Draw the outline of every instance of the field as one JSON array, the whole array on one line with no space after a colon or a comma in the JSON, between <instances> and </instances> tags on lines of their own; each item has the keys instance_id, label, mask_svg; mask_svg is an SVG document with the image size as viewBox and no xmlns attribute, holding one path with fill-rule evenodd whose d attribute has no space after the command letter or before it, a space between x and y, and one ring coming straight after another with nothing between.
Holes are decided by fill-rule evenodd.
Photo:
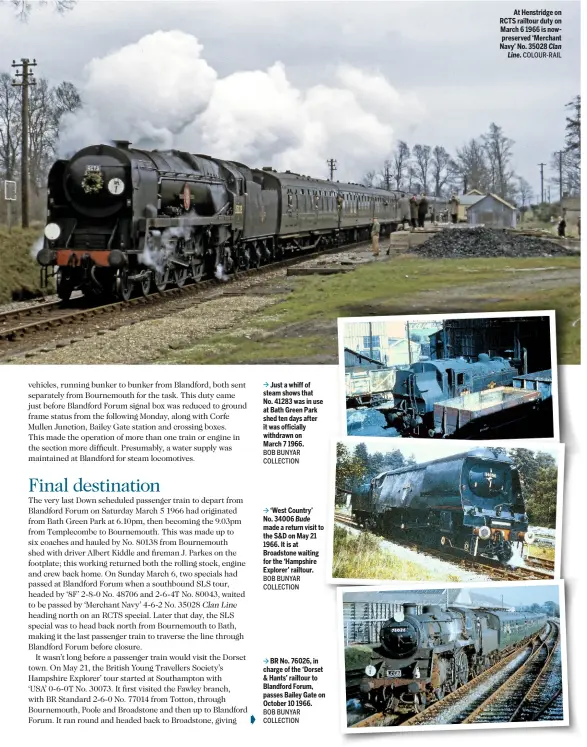
<instances>
[{"instance_id":1,"label":"field","mask_svg":"<svg viewBox=\"0 0 587 747\"><path fill-rule=\"evenodd\" d=\"M6 227L0 226L0 303L30 298L41 295L39 266L34 259L32 253L32 247L42 233L37 227L25 230L15 226L10 233Z\"/></svg>"},{"instance_id":2,"label":"field","mask_svg":"<svg viewBox=\"0 0 587 747\"><path fill-rule=\"evenodd\" d=\"M431 260L402 255L388 260L370 263L345 274L287 279L287 288L282 282L274 291L274 304L244 318L238 325L206 337L191 346L165 353L157 362L190 364L287 363L337 363L337 317L403 314L547 310L556 309L559 363L580 363L580 257L502 258Z\"/></svg>"}]
</instances>

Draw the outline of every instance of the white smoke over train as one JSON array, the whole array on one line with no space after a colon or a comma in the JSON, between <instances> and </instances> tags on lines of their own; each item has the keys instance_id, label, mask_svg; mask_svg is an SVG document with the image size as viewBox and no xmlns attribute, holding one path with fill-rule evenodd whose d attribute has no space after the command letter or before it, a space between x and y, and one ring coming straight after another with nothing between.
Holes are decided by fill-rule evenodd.
<instances>
[{"instance_id":1,"label":"white smoke over train","mask_svg":"<svg viewBox=\"0 0 587 747\"><path fill-rule=\"evenodd\" d=\"M137 147L166 149L174 147L240 161L255 166L269 165L315 175L325 174L325 157L340 157L338 179L358 178L367 170L379 164L390 151L400 132L417 124L423 116L423 107L414 95L397 91L383 75L342 65L335 69L333 85L318 83L304 89L293 85L283 64L277 61L266 70L240 71L221 78L202 55L203 47L195 37L180 31L158 31L88 64L82 89L83 110L64 116L61 144L62 155L67 155L88 144L126 138Z\"/></svg>"}]
</instances>

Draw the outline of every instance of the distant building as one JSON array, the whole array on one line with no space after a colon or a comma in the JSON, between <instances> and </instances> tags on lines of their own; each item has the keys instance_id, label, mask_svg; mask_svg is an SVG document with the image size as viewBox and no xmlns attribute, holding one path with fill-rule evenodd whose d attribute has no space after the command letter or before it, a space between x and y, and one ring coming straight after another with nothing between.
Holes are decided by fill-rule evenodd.
<instances>
[{"instance_id":1,"label":"distant building","mask_svg":"<svg viewBox=\"0 0 587 747\"><path fill-rule=\"evenodd\" d=\"M480 225L484 225L488 227L501 228L515 228L517 220L517 210L515 207L498 196L493 194L487 194L479 199L467 209L467 221L471 226Z\"/></svg>"},{"instance_id":2,"label":"distant building","mask_svg":"<svg viewBox=\"0 0 587 747\"><path fill-rule=\"evenodd\" d=\"M429 336L432 359L463 357L475 360L480 353L488 353L491 357L498 356L511 360L521 373L526 367L529 372L543 371L551 367L550 328L550 321L548 317L497 317L489 319L477 318L453 319L445 320L444 328Z\"/></svg>"},{"instance_id":3,"label":"distant building","mask_svg":"<svg viewBox=\"0 0 587 747\"><path fill-rule=\"evenodd\" d=\"M483 199L484 195L471 193L464 195L456 195L459 201L458 212L458 222L466 222L469 209L482 199Z\"/></svg>"},{"instance_id":4,"label":"distant building","mask_svg":"<svg viewBox=\"0 0 587 747\"><path fill-rule=\"evenodd\" d=\"M357 363L357 355L364 358L368 358L370 363L380 362L386 365L402 365L419 360L421 355L421 345L413 341L408 342L407 338L398 336L403 330L403 324L395 329L385 322L350 322L344 326L344 348L354 352L355 357L345 354L345 364L355 366L365 364Z\"/></svg>"}]
</instances>

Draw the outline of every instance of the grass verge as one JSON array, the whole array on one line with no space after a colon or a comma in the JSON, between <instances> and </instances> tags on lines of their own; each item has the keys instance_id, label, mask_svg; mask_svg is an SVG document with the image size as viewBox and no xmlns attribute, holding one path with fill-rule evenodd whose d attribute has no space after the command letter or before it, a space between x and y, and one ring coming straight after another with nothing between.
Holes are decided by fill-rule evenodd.
<instances>
[{"instance_id":1,"label":"grass verge","mask_svg":"<svg viewBox=\"0 0 587 747\"><path fill-rule=\"evenodd\" d=\"M434 573L417 563L399 559L389 552L380 549L379 541L374 535L364 532L359 535L352 534L341 527L335 525L334 530L333 561L333 577L351 579L373 579L384 580L421 581L435 580L446 581L461 581L460 577L455 574Z\"/></svg>"},{"instance_id":2,"label":"grass verge","mask_svg":"<svg viewBox=\"0 0 587 747\"><path fill-rule=\"evenodd\" d=\"M40 280L40 267L33 257L32 248L35 242L41 235L40 229L23 229L15 226L9 233L8 228L0 227L0 303L5 303L14 300L23 300L41 295Z\"/></svg>"},{"instance_id":3,"label":"grass verge","mask_svg":"<svg viewBox=\"0 0 587 747\"><path fill-rule=\"evenodd\" d=\"M188 348L168 353L163 363L203 364L207 363L226 364L269 362L335 363L337 359L336 318L341 317L403 314L514 311L556 309L557 319L559 364L580 363L580 257L566 257L424 260L409 256L398 256L386 262L371 263L346 274L292 278L293 291L286 295L276 295L276 305L243 321L247 326L247 335L238 329L218 333Z\"/></svg>"},{"instance_id":4,"label":"grass verge","mask_svg":"<svg viewBox=\"0 0 587 747\"><path fill-rule=\"evenodd\" d=\"M547 547L543 547L535 545L530 545L529 550L528 557L540 559L544 560L555 561L555 547L549 546Z\"/></svg>"}]
</instances>

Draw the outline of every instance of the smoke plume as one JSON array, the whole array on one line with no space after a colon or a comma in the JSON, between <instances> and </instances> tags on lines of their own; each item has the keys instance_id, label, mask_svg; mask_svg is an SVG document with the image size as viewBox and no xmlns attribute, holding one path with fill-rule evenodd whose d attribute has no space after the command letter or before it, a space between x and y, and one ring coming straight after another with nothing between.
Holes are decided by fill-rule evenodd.
<instances>
[{"instance_id":1,"label":"smoke plume","mask_svg":"<svg viewBox=\"0 0 587 747\"><path fill-rule=\"evenodd\" d=\"M93 59L86 67L82 91L83 109L64 116L61 150L65 156L86 145L118 139L129 139L136 147L165 149L174 147L258 166L268 165L318 176L326 174L325 158L337 156L339 163L338 178L358 180L365 171L380 164L393 147L398 132L416 124L423 115L423 108L413 95L399 92L383 75L343 65L337 67L331 84L317 83L304 89L293 85L283 64L277 61L266 70L239 71L221 78L202 55L203 47L195 37L180 31L158 31L99 59Z\"/></svg>"}]
</instances>

